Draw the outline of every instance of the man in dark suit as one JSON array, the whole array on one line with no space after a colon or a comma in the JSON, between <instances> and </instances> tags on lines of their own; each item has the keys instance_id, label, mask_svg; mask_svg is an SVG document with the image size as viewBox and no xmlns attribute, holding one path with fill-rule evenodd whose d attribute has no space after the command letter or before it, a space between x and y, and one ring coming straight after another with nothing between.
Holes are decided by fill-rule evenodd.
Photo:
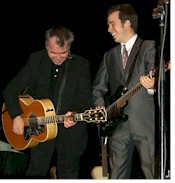
<instances>
[{"instance_id":1,"label":"man in dark suit","mask_svg":"<svg viewBox=\"0 0 175 183\"><path fill-rule=\"evenodd\" d=\"M12 129L15 134L20 135L24 135L24 122L21 116L23 112L19 103L18 96L24 93L29 95L36 99L50 99L54 106L56 114L71 116L72 112L83 112L91 107L91 70L89 61L82 57L71 53L70 50L74 37L73 33L68 29L64 27L60 27L56 28L52 28L45 32L45 45L46 49L33 53L31 55L27 63L18 74L6 87L3 92L4 100L8 111L13 121ZM82 122L77 122L73 119L68 117L64 119L64 123L58 125L58 133L56 138L40 143L36 146L31 148L31 157L29 166L26 174L28 178L46 178L47 173L49 170L52 156L56 151L56 157L54 157L54 162L58 169L57 176L61 179L74 179L78 178L79 167L80 159L86 147L88 138L87 133L87 123L82 118Z\"/></svg>"},{"instance_id":2,"label":"man in dark suit","mask_svg":"<svg viewBox=\"0 0 175 183\"><path fill-rule=\"evenodd\" d=\"M124 122L118 124L111 137L109 137L109 160L110 166L109 179L129 179L131 170L132 158L134 145L137 149L140 157L141 167L146 178L150 179L154 179L155 141L155 114L154 95L155 77L151 77L151 70L154 68L156 51L155 50L155 42L146 40L144 41L137 36L138 17L132 6L128 4L122 4L120 5L112 6L108 11L107 24L108 22L108 31L112 36L117 45L104 54L104 57L93 83L93 102L95 107L106 106L105 96L109 90L111 96L115 96L117 89L126 84L127 90L130 89L140 82L143 87L139 90L131 97L127 100L128 104L124 108L124 114L128 115L128 119ZM128 75L130 79L128 85L127 83ZM126 51L123 50L123 45L125 45ZM123 109L120 105L120 113ZM111 111L107 111L109 116ZM125 63L122 63L122 58Z\"/></svg>"}]
</instances>

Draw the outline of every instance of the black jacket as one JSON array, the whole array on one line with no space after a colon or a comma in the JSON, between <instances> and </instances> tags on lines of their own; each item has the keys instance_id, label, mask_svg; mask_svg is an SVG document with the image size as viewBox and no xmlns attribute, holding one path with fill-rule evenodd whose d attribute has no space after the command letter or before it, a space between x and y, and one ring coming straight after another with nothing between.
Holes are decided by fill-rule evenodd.
<instances>
[{"instance_id":1,"label":"black jacket","mask_svg":"<svg viewBox=\"0 0 175 183\"><path fill-rule=\"evenodd\" d=\"M57 103L59 95L59 83L55 90L54 95L52 91L51 74L51 66L52 62L48 56L46 50L42 50L31 54L31 55L27 63L21 70L16 77L12 79L12 80L3 91L3 95L4 99L7 109L10 114L11 118L15 118L18 115L22 113L22 111L18 101L18 96L22 94L22 93L26 93L30 95L35 99L39 99L46 98L51 99L54 104L55 108L56 108ZM62 103L61 108L59 114L65 114L69 110L71 111L82 112L85 110L90 108L91 104L91 74L90 70L91 70L89 62L84 58L77 55L73 55L72 59L68 59L62 63L67 65L67 74L65 86L62 98Z\"/></svg>"}]
</instances>

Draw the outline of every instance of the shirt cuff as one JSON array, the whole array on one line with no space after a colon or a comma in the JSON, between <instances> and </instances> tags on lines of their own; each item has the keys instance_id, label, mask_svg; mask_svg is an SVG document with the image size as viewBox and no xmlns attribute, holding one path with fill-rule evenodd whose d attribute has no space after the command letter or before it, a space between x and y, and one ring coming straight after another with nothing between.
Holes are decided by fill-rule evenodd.
<instances>
[{"instance_id":1,"label":"shirt cuff","mask_svg":"<svg viewBox=\"0 0 175 183\"><path fill-rule=\"evenodd\" d=\"M155 89L147 89L147 93L150 95L154 95Z\"/></svg>"}]
</instances>

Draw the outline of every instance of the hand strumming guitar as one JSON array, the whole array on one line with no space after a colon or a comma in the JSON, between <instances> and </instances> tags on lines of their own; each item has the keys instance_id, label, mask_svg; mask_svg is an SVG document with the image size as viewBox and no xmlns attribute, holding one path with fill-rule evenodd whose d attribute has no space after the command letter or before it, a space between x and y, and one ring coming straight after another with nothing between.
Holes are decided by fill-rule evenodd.
<instances>
[{"instance_id":1,"label":"hand strumming guitar","mask_svg":"<svg viewBox=\"0 0 175 183\"><path fill-rule=\"evenodd\" d=\"M18 116L13 119L12 130L15 134L20 135L22 135L24 132L24 122L21 116L20 115Z\"/></svg>"}]
</instances>

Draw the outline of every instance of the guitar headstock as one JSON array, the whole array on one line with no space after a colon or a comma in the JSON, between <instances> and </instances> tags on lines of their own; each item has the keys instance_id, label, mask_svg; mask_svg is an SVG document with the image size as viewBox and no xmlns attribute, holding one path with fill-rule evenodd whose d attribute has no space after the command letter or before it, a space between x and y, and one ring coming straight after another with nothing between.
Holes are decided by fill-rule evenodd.
<instances>
[{"instance_id":1,"label":"guitar headstock","mask_svg":"<svg viewBox=\"0 0 175 183\"><path fill-rule=\"evenodd\" d=\"M107 122L107 113L105 109L106 108L102 108L98 109L93 109L87 110L81 115L83 116L83 120L84 120L89 123L94 122L94 123Z\"/></svg>"},{"instance_id":2,"label":"guitar headstock","mask_svg":"<svg viewBox=\"0 0 175 183\"><path fill-rule=\"evenodd\" d=\"M165 72L169 70L170 70L171 66L171 65L170 61L166 63L165 66Z\"/></svg>"},{"instance_id":3,"label":"guitar headstock","mask_svg":"<svg viewBox=\"0 0 175 183\"><path fill-rule=\"evenodd\" d=\"M153 77L158 76L159 72L159 68L160 69L158 65L157 67L155 67L152 71L152 75ZM171 65L170 61L168 62L166 62L164 66L165 72L169 71L171 69Z\"/></svg>"}]
</instances>

